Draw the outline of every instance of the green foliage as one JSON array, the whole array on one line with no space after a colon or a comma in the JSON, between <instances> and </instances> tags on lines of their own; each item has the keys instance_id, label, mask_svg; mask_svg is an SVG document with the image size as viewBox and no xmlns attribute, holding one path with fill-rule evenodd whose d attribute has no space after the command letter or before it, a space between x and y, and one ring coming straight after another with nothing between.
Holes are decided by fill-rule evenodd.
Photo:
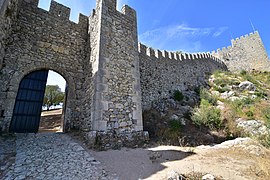
<instances>
[{"instance_id":1,"label":"green foliage","mask_svg":"<svg viewBox=\"0 0 270 180\"><path fill-rule=\"evenodd\" d=\"M266 108L262 110L262 113L264 117L264 119L268 128L270 128L270 107L266 107Z\"/></svg>"},{"instance_id":2,"label":"green foliage","mask_svg":"<svg viewBox=\"0 0 270 180\"><path fill-rule=\"evenodd\" d=\"M175 120L170 120L169 123L169 128L173 131L179 131L180 130L182 126L180 122L181 121Z\"/></svg>"},{"instance_id":3,"label":"green foliage","mask_svg":"<svg viewBox=\"0 0 270 180\"><path fill-rule=\"evenodd\" d=\"M250 115L254 116L250 113L246 114L246 113L243 112L244 108L245 108L254 104L255 100L250 98L245 98L241 99L237 99L233 101L229 101L227 102L228 104L238 117L242 117L245 114L249 117L249 115Z\"/></svg>"},{"instance_id":4,"label":"green foliage","mask_svg":"<svg viewBox=\"0 0 270 180\"><path fill-rule=\"evenodd\" d=\"M63 104L64 100L64 96L65 96L64 92L61 92L61 90L58 85L47 85L45 91L43 103L43 106L46 106L48 111L49 109L52 105L57 105L62 102Z\"/></svg>"},{"instance_id":5,"label":"green foliage","mask_svg":"<svg viewBox=\"0 0 270 180\"><path fill-rule=\"evenodd\" d=\"M213 84L212 85L214 90L219 92L222 93L230 90L230 86L235 85L239 85L240 83L240 81L231 75L227 75L227 77L225 73L219 74L215 73L214 78Z\"/></svg>"},{"instance_id":6,"label":"green foliage","mask_svg":"<svg viewBox=\"0 0 270 180\"><path fill-rule=\"evenodd\" d=\"M184 98L184 96L181 91L177 90L175 90L173 95L173 99L176 101L180 101L179 102L183 100Z\"/></svg>"},{"instance_id":7,"label":"green foliage","mask_svg":"<svg viewBox=\"0 0 270 180\"><path fill-rule=\"evenodd\" d=\"M210 104L215 105L217 105L217 97L212 95L213 94L210 94L208 90L205 88L201 88L200 91L200 98L203 99L207 100Z\"/></svg>"},{"instance_id":8,"label":"green foliage","mask_svg":"<svg viewBox=\"0 0 270 180\"><path fill-rule=\"evenodd\" d=\"M270 72L266 72L254 71L250 72L246 71L242 71L238 74L234 74L230 72L220 72L220 71L213 74L210 82L211 90L215 90L221 93L227 91L234 91L234 98L224 99L218 99L224 103L224 108L222 112L222 116L223 122L221 123L222 127L228 133L228 137L248 136L249 135L237 127L235 120L239 118L246 119L244 120L253 119L264 120L266 126L270 129L270 103L269 99L270 95L269 88L270 90ZM209 119L218 119L218 113L211 109L213 106L212 100L208 98L206 92L201 93L202 101L199 108L196 108L193 113L192 118L195 124L200 125L205 125L209 127ZM242 91L237 88L242 81L248 81L252 83L256 86L255 92L251 92L247 90ZM257 138L265 147L270 147L270 135L261 135ZM218 120L214 120L217 122L221 122ZM204 100L208 100L205 103Z\"/></svg>"},{"instance_id":9,"label":"green foliage","mask_svg":"<svg viewBox=\"0 0 270 180\"><path fill-rule=\"evenodd\" d=\"M267 147L268 149L270 146L270 136L268 133L267 135L263 135L259 137L257 137L257 138L263 146Z\"/></svg>"},{"instance_id":10,"label":"green foliage","mask_svg":"<svg viewBox=\"0 0 270 180\"><path fill-rule=\"evenodd\" d=\"M246 114L249 119L253 119L254 115L253 111L250 110L246 112Z\"/></svg>"},{"instance_id":11,"label":"green foliage","mask_svg":"<svg viewBox=\"0 0 270 180\"><path fill-rule=\"evenodd\" d=\"M263 99L261 98L266 98L268 96L267 93L266 93L261 90L259 90L255 92L254 95L256 95L258 98Z\"/></svg>"},{"instance_id":12,"label":"green foliage","mask_svg":"<svg viewBox=\"0 0 270 180\"><path fill-rule=\"evenodd\" d=\"M259 86L259 85L258 81L257 81L255 76L253 74L249 73L245 72L247 71L242 71L241 70L240 75L245 81L247 81L251 82L257 86Z\"/></svg>"},{"instance_id":13,"label":"green foliage","mask_svg":"<svg viewBox=\"0 0 270 180\"><path fill-rule=\"evenodd\" d=\"M204 99L202 99L199 108L195 108L193 112L193 114L191 118L194 123L199 126L203 125L210 128L211 129L220 129L222 126L221 111L210 103L208 100Z\"/></svg>"},{"instance_id":14,"label":"green foliage","mask_svg":"<svg viewBox=\"0 0 270 180\"><path fill-rule=\"evenodd\" d=\"M230 90L229 89L229 88L217 86L216 87L215 85L214 90L220 92L218 93L223 93Z\"/></svg>"},{"instance_id":15,"label":"green foliage","mask_svg":"<svg viewBox=\"0 0 270 180\"><path fill-rule=\"evenodd\" d=\"M243 70L241 70L240 75L244 76L247 75L247 71Z\"/></svg>"}]
</instances>

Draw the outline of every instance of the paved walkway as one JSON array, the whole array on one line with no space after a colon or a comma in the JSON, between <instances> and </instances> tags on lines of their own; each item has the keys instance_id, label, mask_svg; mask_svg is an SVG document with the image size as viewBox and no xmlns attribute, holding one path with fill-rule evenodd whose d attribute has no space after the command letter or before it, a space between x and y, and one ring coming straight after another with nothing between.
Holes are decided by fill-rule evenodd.
<instances>
[{"instance_id":1,"label":"paved walkway","mask_svg":"<svg viewBox=\"0 0 270 180\"><path fill-rule=\"evenodd\" d=\"M74 140L72 138L65 134L41 133L43 134L18 134L16 138L11 138L8 140L0 137L0 173L0 179L8 180L12 179L19 180L28 179L26 180L39 179L48 179L53 180L62 179L66 180L73 179L83 180L84 179L99 180L99 179L103 180L118 179L108 175L108 172L106 172L100 162L96 161L93 156Z\"/></svg>"}]
</instances>

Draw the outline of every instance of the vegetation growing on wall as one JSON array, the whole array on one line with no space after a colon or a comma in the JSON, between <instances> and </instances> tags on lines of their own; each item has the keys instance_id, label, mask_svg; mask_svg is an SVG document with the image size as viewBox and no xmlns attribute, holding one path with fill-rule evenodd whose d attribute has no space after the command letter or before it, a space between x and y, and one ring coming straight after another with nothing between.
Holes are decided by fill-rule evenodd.
<instances>
[{"instance_id":1,"label":"vegetation growing on wall","mask_svg":"<svg viewBox=\"0 0 270 180\"><path fill-rule=\"evenodd\" d=\"M173 99L180 102L181 101L184 99L184 96L181 91L177 90L175 90L173 95Z\"/></svg>"},{"instance_id":2,"label":"vegetation growing on wall","mask_svg":"<svg viewBox=\"0 0 270 180\"><path fill-rule=\"evenodd\" d=\"M266 72L259 72L255 71L250 73L245 71L238 73L225 72L221 71L217 71L210 76L207 88L202 87L195 90L189 90L186 92L174 91L172 99L164 100L155 104L155 113L149 111L144 116L145 121L152 120L149 124L145 124L146 128L151 127L149 130L150 135L154 135L155 138L161 138L161 142L183 145L198 145L202 143L215 143L222 139L224 140L239 137L244 137L248 136L258 140L265 146L270 146L270 84L270 73ZM193 95L197 93L198 99Z\"/></svg>"}]
</instances>

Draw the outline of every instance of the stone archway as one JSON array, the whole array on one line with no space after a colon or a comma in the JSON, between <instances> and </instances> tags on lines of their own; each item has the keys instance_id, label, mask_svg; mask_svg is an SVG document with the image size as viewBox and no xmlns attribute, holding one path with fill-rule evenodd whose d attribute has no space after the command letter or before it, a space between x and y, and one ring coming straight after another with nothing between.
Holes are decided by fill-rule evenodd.
<instances>
[{"instance_id":1,"label":"stone archway","mask_svg":"<svg viewBox=\"0 0 270 180\"><path fill-rule=\"evenodd\" d=\"M72 113L71 113L74 108L74 102L76 94L75 90L76 92L74 77L68 72L64 69L60 67L56 66L52 67L52 64L49 68L46 64L35 67L36 68L26 66L21 68L20 71L15 71L10 78L9 89L8 97L6 100L6 106L4 123L6 128L5 127L6 130L10 129L10 127L16 102L16 98L19 91L19 87L20 83L27 75L37 71L44 70L51 70L61 75L65 80L67 85L68 93L66 93L65 109L64 113L63 122L63 132L69 131L72 128L71 125L73 122Z\"/></svg>"}]
</instances>

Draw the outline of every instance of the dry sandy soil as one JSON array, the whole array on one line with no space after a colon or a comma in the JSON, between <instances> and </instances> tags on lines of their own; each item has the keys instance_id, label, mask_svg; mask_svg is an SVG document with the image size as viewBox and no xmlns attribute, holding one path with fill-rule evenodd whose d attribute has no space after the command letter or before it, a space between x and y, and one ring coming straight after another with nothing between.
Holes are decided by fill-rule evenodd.
<instances>
[{"instance_id":1,"label":"dry sandy soil","mask_svg":"<svg viewBox=\"0 0 270 180\"><path fill-rule=\"evenodd\" d=\"M39 129L39 133L46 132L62 132L62 127L61 129L62 121L62 109L60 109L56 110L44 111L41 113L41 117Z\"/></svg>"},{"instance_id":2,"label":"dry sandy soil","mask_svg":"<svg viewBox=\"0 0 270 180\"><path fill-rule=\"evenodd\" d=\"M120 150L113 150L98 152L89 149L96 159L106 166L107 170L113 174L117 174L120 180L127 180L150 179L160 180L167 179L167 174L174 171L180 174L187 174L200 173L205 174L209 173L221 179L234 180L265 180L270 179L270 150L265 148L252 140L247 138L243 138L230 141L214 146L185 147L167 146L160 146L144 149L140 148L134 149L123 148ZM43 112L40 129L41 132L54 131L59 131L61 123L61 110L45 112Z\"/></svg>"},{"instance_id":3,"label":"dry sandy soil","mask_svg":"<svg viewBox=\"0 0 270 180\"><path fill-rule=\"evenodd\" d=\"M126 149L102 152L94 152L95 158L105 164L110 171L114 172L122 179L136 180L139 179L167 179L167 174L172 171L174 171L180 174L185 174L200 173L205 174L209 173L221 179L234 180L241 180L248 179L252 180L257 179L265 180L270 179L270 151L248 139L240 139L224 143L213 147L207 146L202 146L194 148L169 146L160 146L148 149Z\"/></svg>"}]
</instances>

